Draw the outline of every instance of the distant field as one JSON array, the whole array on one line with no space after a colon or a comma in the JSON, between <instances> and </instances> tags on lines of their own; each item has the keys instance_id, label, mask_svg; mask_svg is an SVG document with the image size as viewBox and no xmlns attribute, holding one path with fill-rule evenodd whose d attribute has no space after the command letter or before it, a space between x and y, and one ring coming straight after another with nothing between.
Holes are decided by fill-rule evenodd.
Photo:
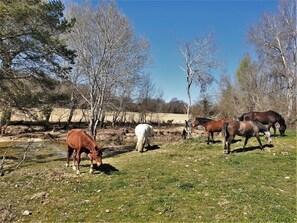
<instances>
[{"instance_id":1,"label":"distant field","mask_svg":"<svg viewBox=\"0 0 297 223\"><path fill-rule=\"evenodd\" d=\"M163 123L171 122L174 124L183 124L187 118L186 114L161 113L148 113L147 116L147 121L158 122L165 122ZM53 122L62 121L60 122L66 121L69 115L69 109L59 108L55 108L52 113L50 119L51 122ZM73 117L73 121L76 122L81 120L82 121L88 121L89 119L88 113L85 109L85 111L80 110L76 110ZM24 121L31 121L30 117L26 116L23 114L19 112L13 112L12 119L12 120L17 121L23 120ZM139 113L133 112L127 112L126 119L127 122L134 122L132 121L138 122L139 120ZM108 121L112 121L112 114L108 113L107 114L105 120ZM41 118L40 115L39 113L39 117Z\"/></svg>"},{"instance_id":2,"label":"distant field","mask_svg":"<svg viewBox=\"0 0 297 223\"><path fill-rule=\"evenodd\" d=\"M273 137L272 146L267 146L261 151L255 138L249 140L245 153L241 149L244 139L237 136L238 141L231 145L232 154L228 155L223 154L222 144L206 145L204 136L190 140L175 142L168 141L153 142L159 146L142 154L134 151L103 158L104 163L101 170L92 175L88 173L90 163L86 160L82 160L81 175L77 176L73 170L65 167L65 143L47 142L32 145L34 152L22 166L13 172L6 174L0 178L1 197L0 202L0 222L142 222L179 222L296 222L296 130L288 130L285 137ZM21 156L24 145L1 143L0 152L11 146L8 162L16 162ZM261 137L262 143L266 143L265 139Z\"/></svg>"}]
</instances>

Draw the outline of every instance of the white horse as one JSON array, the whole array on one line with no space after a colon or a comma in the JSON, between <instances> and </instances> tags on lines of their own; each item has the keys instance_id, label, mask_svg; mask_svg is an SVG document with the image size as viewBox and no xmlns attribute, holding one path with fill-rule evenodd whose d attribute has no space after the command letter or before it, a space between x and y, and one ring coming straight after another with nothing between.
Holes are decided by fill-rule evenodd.
<instances>
[{"instance_id":1,"label":"white horse","mask_svg":"<svg viewBox=\"0 0 297 223\"><path fill-rule=\"evenodd\" d=\"M147 124L138 124L135 129L135 134L137 138L137 142L135 150L140 151L138 152L143 152L143 149L145 145L146 142L150 148L149 136L150 137L154 135L153 127Z\"/></svg>"}]
</instances>

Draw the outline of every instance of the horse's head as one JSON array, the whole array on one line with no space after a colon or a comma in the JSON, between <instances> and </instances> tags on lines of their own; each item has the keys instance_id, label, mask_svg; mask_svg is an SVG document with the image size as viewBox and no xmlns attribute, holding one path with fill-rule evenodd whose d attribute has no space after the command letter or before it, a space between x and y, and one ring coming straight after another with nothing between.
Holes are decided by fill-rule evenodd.
<instances>
[{"instance_id":1,"label":"horse's head","mask_svg":"<svg viewBox=\"0 0 297 223\"><path fill-rule=\"evenodd\" d=\"M284 125L280 125L279 129L281 136L283 136L285 132L286 128L286 127L285 123Z\"/></svg>"},{"instance_id":2,"label":"horse's head","mask_svg":"<svg viewBox=\"0 0 297 223\"><path fill-rule=\"evenodd\" d=\"M102 150L103 146L96 146L94 150L92 152L93 159L96 161L98 167L99 166L102 164Z\"/></svg>"}]
</instances>

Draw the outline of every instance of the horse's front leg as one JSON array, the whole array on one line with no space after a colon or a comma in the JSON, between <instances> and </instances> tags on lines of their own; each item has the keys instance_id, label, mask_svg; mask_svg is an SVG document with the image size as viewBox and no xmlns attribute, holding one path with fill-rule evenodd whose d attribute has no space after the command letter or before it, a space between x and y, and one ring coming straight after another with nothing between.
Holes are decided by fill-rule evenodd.
<instances>
[{"instance_id":1,"label":"horse's front leg","mask_svg":"<svg viewBox=\"0 0 297 223\"><path fill-rule=\"evenodd\" d=\"M272 124L272 127L274 131L274 136L276 136L276 129L275 124Z\"/></svg>"},{"instance_id":2,"label":"horse's front leg","mask_svg":"<svg viewBox=\"0 0 297 223\"><path fill-rule=\"evenodd\" d=\"M249 137L246 137L245 140L243 147L243 151L245 151L245 147L249 139Z\"/></svg>"},{"instance_id":3,"label":"horse's front leg","mask_svg":"<svg viewBox=\"0 0 297 223\"><path fill-rule=\"evenodd\" d=\"M77 150L74 151L73 160L73 166L72 167L75 172L76 170L76 163L77 159L76 161L77 154Z\"/></svg>"},{"instance_id":4,"label":"horse's front leg","mask_svg":"<svg viewBox=\"0 0 297 223\"><path fill-rule=\"evenodd\" d=\"M255 136L260 145L261 151L263 148L259 135L260 134L256 134Z\"/></svg>"},{"instance_id":5,"label":"horse's front leg","mask_svg":"<svg viewBox=\"0 0 297 223\"><path fill-rule=\"evenodd\" d=\"M79 167L80 162L81 158L81 156L80 158L81 154L80 149L79 152L78 150L76 154L77 156L76 155L77 161L77 166L76 173L79 174L80 174Z\"/></svg>"},{"instance_id":6,"label":"horse's front leg","mask_svg":"<svg viewBox=\"0 0 297 223\"><path fill-rule=\"evenodd\" d=\"M148 137L147 136L146 141L147 143L149 148L151 148L150 141Z\"/></svg>"},{"instance_id":7,"label":"horse's front leg","mask_svg":"<svg viewBox=\"0 0 297 223\"><path fill-rule=\"evenodd\" d=\"M91 163L90 166L90 171L88 172L93 173L94 172L93 167L93 157L91 153L88 154L88 158L89 158Z\"/></svg>"}]
</instances>

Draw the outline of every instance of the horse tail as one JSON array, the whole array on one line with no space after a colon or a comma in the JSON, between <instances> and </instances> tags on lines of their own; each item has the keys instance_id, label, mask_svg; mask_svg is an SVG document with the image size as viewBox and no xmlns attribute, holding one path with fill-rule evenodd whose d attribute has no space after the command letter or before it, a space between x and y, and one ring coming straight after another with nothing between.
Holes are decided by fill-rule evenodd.
<instances>
[{"instance_id":1,"label":"horse tail","mask_svg":"<svg viewBox=\"0 0 297 223\"><path fill-rule=\"evenodd\" d=\"M228 133L227 128L229 124L229 122L225 122L222 127L221 134L221 135L223 138L223 148L225 148L226 143L226 139L227 139L229 134Z\"/></svg>"}]
</instances>

